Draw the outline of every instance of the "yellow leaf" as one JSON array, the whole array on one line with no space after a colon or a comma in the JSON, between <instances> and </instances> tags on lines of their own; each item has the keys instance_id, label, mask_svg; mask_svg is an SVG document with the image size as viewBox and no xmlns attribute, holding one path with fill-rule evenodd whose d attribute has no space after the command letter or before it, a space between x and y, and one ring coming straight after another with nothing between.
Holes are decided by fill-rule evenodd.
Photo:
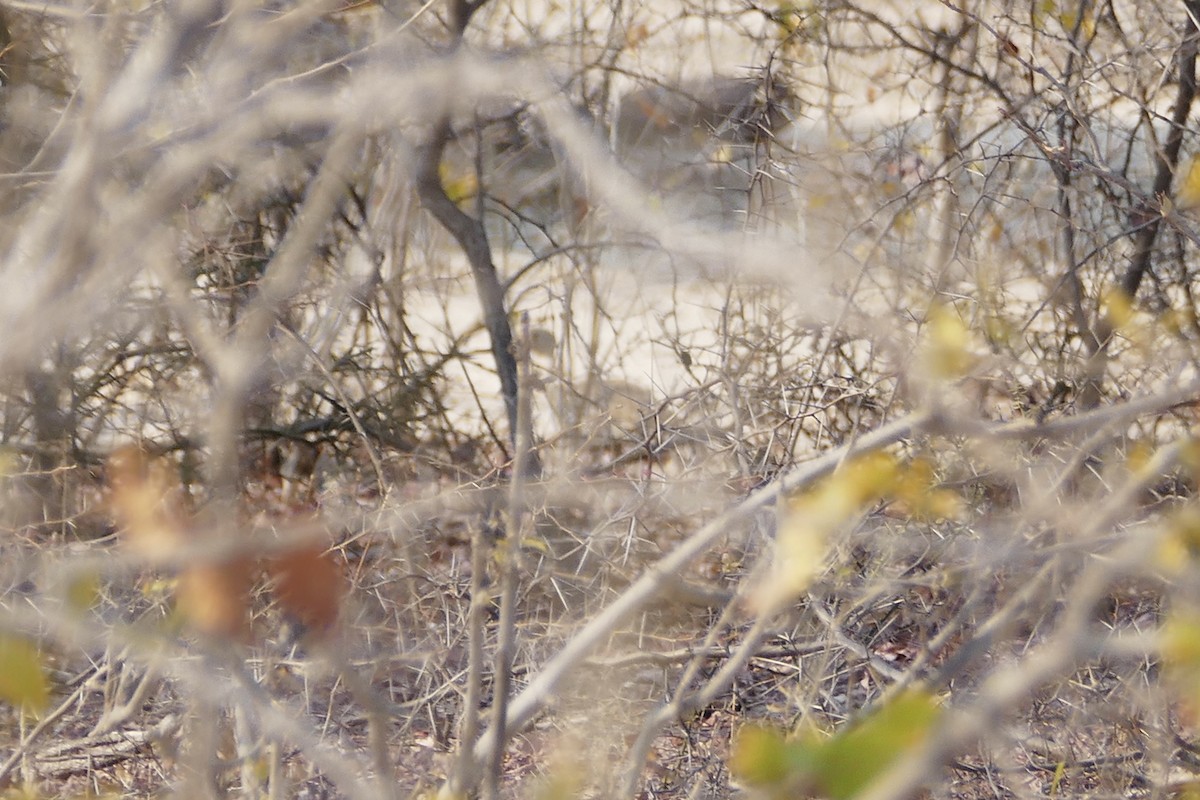
<instances>
[{"instance_id":1,"label":"yellow leaf","mask_svg":"<svg viewBox=\"0 0 1200 800\"><path fill-rule=\"evenodd\" d=\"M1200 208L1200 156L1193 155L1186 164L1178 172L1179 177L1173 203L1175 207L1183 211L1188 211Z\"/></svg>"},{"instance_id":2,"label":"yellow leaf","mask_svg":"<svg viewBox=\"0 0 1200 800\"><path fill-rule=\"evenodd\" d=\"M853 512L859 511L864 504L875 502L894 490L899 476L899 466L897 460L889 454L882 452L876 452L862 456L851 461L838 474L845 476L845 481L855 490L852 496Z\"/></svg>"},{"instance_id":3,"label":"yellow leaf","mask_svg":"<svg viewBox=\"0 0 1200 800\"><path fill-rule=\"evenodd\" d=\"M552 556L552 551L545 539L539 537L526 535L528 536L522 536L520 542L523 549L531 550L538 553L548 556Z\"/></svg>"},{"instance_id":4,"label":"yellow leaf","mask_svg":"<svg viewBox=\"0 0 1200 800\"><path fill-rule=\"evenodd\" d=\"M1128 328L1135 318L1135 311L1133 303L1130 297L1122 291L1115 289L1106 293L1102 300L1102 306L1109 322L1114 328L1119 330Z\"/></svg>"},{"instance_id":5,"label":"yellow leaf","mask_svg":"<svg viewBox=\"0 0 1200 800\"><path fill-rule=\"evenodd\" d=\"M973 352L973 341L969 329L954 309L946 306L935 306L930 312L927 322L927 337L924 349L926 366L932 376L944 379L952 379L964 376L975 363L976 358Z\"/></svg>"},{"instance_id":6,"label":"yellow leaf","mask_svg":"<svg viewBox=\"0 0 1200 800\"><path fill-rule=\"evenodd\" d=\"M989 342L1001 345L1009 345L1013 343L1017 332L1008 320L998 314L994 313L988 315L984 321L984 329Z\"/></svg>"},{"instance_id":7,"label":"yellow leaf","mask_svg":"<svg viewBox=\"0 0 1200 800\"><path fill-rule=\"evenodd\" d=\"M1143 440L1139 440L1131 443L1128 448L1126 456L1126 465L1131 473L1136 473L1147 467L1150 463L1154 455L1154 450L1150 444Z\"/></svg>"},{"instance_id":8,"label":"yellow leaf","mask_svg":"<svg viewBox=\"0 0 1200 800\"><path fill-rule=\"evenodd\" d=\"M800 595L824 567L828 536L828 530L800 510L788 513L777 532L774 561L770 577L760 585L751 597L751 605L758 614L772 614Z\"/></svg>"},{"instance_id":9,"label":"yellow leaf","mask_svg":"<svg viewBox=\"0 0 1200 800\"><path fill-rule=\"evenodd\" d=\"M77 576L67 585L66 598L69 608L80 612L87 611L95 605L99 597L101 589L99 576L93 572Z\"/></svg>"},{"instance_id":10,"label":"yellow leaf","mask_svg":"<svg viewBox=\"0 0 1200 800\"><path fill-rule=\"evenodd\" d=\"M34 783L27 782L17 786L10 787L0 794L0 800L44 800L44 795L39 791L38 786Z\"/></svg>"},{"instance_id":11,"label":"yellow leaf","mask_svg":"<svg viewBox=\"0 0 1200 800\"><path fill-rule=\"evenodd\" d=\"M1165 534L1160 540L1155 557L1156 565L1167 574L1177 574L1200 556L1200 509L1186 506L1166 520Z\"/></svg>"},{"instance_id":12,"label":"yellow leaf","mask_svg":"<svg viewBox=\"0 0 1200 800\"><path fill-rule=\"evenodd\" d=\"M1194 606L1177 608L1162 627L1161 642L1161 654L1169 683L1182 701L1182 710L1191 723L1195 724L1200 708L1200 619Z\"/></svg>"},{"instance_id":13,"label":"yellow leaf","mask_svg":"<svg viewBox=\"0 0 1200 800\"><path fill-rule=\"evenodd\" d=\"M961 511L961 500L958 494L951 490L938 487L933 465L925 459L915 459L900 470L892 493L907 515L918 520L934 521L957 518Z\"/></svg>"},{"instance_id":14,"label":"yellow leaf","mask_svg":"<svg viewBox=\"0 0 1200 800\"><path fill-rule=\"evenodd\" d=\"M1066 766L1066 761L1059 760L1056 766L1049 793L1053 797L1058 796L1061 786L1062 780L1065 776Z\"/></svg>"},{"instance_id":15,"label":"yellow leaf","mask_svg":"<svg viewBox=\"0 0 1200 800\"><path fill-rule=\"evenodd\" d=\"M572 759L560 757L556 759L559 763L552 764L550 768L536 785L532 795L535 800L568 800L579 797L583 794L585 787L585 772L578 763Z\"/></svg>"},{"instance_id":16,"label":"yellow leaf","mask_svg":"<svg viewBox=\"0 0 1200 800\"><path fill-rule=\"evenodd\" d=\"M1198 431L1194 427L1192 433L1188 440L1184 442L1180 452L1180 462L1183 467L1186 468L1193 477L1200 475L1200 439L1196 439Z\"/></svg>"},{"instance_id":17,"label":"yellow leaf","mask_svg":"<svg viewBox=\"0 0 1200 800\"><path fill-rule=\"evenodd\" d=\"M24 637L0 636L0 699L27 712L39 714L45 710L49 702L49 686L42 667L42 659L36 647Z\"/></svg>"},{"instance_id":18,"label":"yellow leaf","mask_svg":"<svg viewBox=\"0 0 1200 800\"><path fill-rule=\"evenodd\" d=\"M1041 27L1044 23L1046 16L1056 14L1058 9L1058 4L1053 0L1041 0L1033 10L1032 21L1036 27Z\"/></svg>"},{"instance_id":19,"label":"yellow leaf","mask_svg":"<svg viewBox=\"0 0 1200 800\"><path fill-rule=\"evenodd\" d=\"M479 189L478 176L472 171L460 170L451 166L444 160L439 166L439 175L444 190L449 199L456 203L475 197Z\"/></svg>"},{"instance_id":20,"label":"yellow leaf","mask_svg":"<svg viewBox=\"0 0 1200 800\"><path fill-rule=\"evenodd\" d=\"M1182 335L1186 329L1189 321L1186 315L1178 309L1168 309L1161 313L1158 321L1166 333L1175 336Z\"/></svg>"},{"instance_id":21,"label":"yellow leaf","mask_svg":"<svg viewBox=\"0 0 1200 800\"><path fill-rule=\"evenodd\" d=\"M1067 33L1071 33L1075 32L1078 24L1078 33L1085 38L1090 38L1094 36L1096 30L1094 17L1090 14L1084 14L1081 23L1079 22L1080 18L1074 9L1061 11L1058 15L1058 19L1063 28Z\"/></svg>"},{"instance_id":22,"label":"yellow leaf","mask_svg":"<svg viewBox=\"0 0 1200 800\"><path fill-rule=\"evenodd\" d=\"M1176 670L1183 669L1194 671L1200 668L1200 621L1194 614L1176 613L1164 624L1162 639L1162 655L1171 668Z\"/></svg>"},{"instance_id":23,"label":"yellow leaf","mask_svg":"<svg viewBox=\"0 0 1200 800\"><path fill-rule=\"evenodd\" d=\"M139 584L139 588L143 596L148 599L154 601L162 600L168 597L174 593L178 580L174 577L155 577L144 580Z\"/></svg>"},{"instance_id":24,"label":"yellow leaf","mask_svg":"<svg viewBox=\"0 0 1200 800\"><path fill-rule=\"evenodd\" d=\"M0 449L0 478L8 478L20 473L19 464L16 451L8 447L4 447Z\"/></svg>"},{"instance_id":25,"label":"yellow leaf","mask_svg":"<svg viewBox=\"0 0 1200 800\"><path fill-rule=\"evenodd\" d=\"M815 192L807 196L807 207L811 210L821 210L832 204L832 195L822 192Z\"/></svg>"},{"instance_id":26,"label":"yellow leaf","mask_svg":"<svg viewBox=\"0 0 1200 800\"><path fill-rule=\"evenodd\" d=\"M829 537L852 517L894 490L897 484L898 468L894 458L884 453L873 453L851 461L808 492L783 501L775 544L774 562L768 578L756 587L750 598L750 605L759 614L772 614L800 595L824 569Z\"/></svg>"}]
</instances>

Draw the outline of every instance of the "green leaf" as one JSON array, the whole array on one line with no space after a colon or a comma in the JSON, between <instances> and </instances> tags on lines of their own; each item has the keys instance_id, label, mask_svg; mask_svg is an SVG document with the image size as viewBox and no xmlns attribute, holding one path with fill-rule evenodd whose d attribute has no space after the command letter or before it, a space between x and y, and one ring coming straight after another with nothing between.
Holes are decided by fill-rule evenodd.
<instances>
[{"instance_id":1,"label":"green leaf","mask_svg":"<svg viewBox=\"0 0 1200 800\"><path fill-rule=\"evenodd\" d=\"M816 757L822 743L815 740L789 740L783 732L756 725L748 725L739 731L734 741L729 766L734 775L749 787L758 789L773 790L777 794L784 790L794 790L810 784L815 773Z\"/></svg>"},{"instance_id":2,"label":"green leaf","mask_svg":"<svg viewBox=\"0 0 1200 800\"><path fill-rule=\"evenodd\" d=\"M812 734L790 739L784 733L756 726L748 726L740 731L735 740L730 760L730 769L737 778L751 788L765 791L771 797L781 798L815 794L835 800L849 800L884 774L924 740L941 714L934 696L925 691L908 690L826 740Z\"/></svg>"},{"instance_id":3,"label":"green leaf","mask_svg":"<svg viewBox=\"0 0 1200 800\"><path fill-rule=\"evenodd\" d=\"M940 709L933 695L921 690L910 690L899 695L869 715L840 732L824 746L818 765L818 784L826 795L834 800L845 800L856 795L883 774L924 740L940 715Z\"/></svg>"}]
</instances>

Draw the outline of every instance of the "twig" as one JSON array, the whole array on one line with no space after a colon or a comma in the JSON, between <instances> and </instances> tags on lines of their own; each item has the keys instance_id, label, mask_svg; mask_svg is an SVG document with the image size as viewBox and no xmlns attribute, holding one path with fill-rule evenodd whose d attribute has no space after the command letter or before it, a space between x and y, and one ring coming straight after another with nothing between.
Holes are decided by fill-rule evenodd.
<instances>
[{"instance_id":1,"label":"twig","mask_svg":"<svg viewBox=\"0 0 1200 800\"><path fill-rule=\"evenodd\" d=\"M502 571L498 639L494 680L494 714L492 746L483 787L484 800L498 800L503 767L503 759L508 733L506 725L513 664L516 651L516 614L517 592L524 527L528 518L524 491L531 455L531 406L529 393L530 377L531 344L529 318L526 312L522 317L522 336L520 356L520 384L517 433L508 507L507 535L500 551Z\"/></svg>"},{"instance_id":2,"label":"twig","mask_svg":"<svg viewBox=\"0 0 1200 800\"><path fill-rule=\"evenodd\" d=\"M480 705L482 694L485 625L491 601L486 575L491 545L486 534L487 525L476 523L471 538L471 598L467 613L468 659L466 685L459 727L459 748L455 770L451 775L452 797L466 796L463 785L474 783L470 777L475 770L472 749L480 729Z\"/></svg>"},{"instance_id":3,"label":"twig","mask_svg":"<svg viewBox=\"0 0 1200 800\"><path fill-rule=\"evenodd\" d=\"M587 659L585 663L589 667L613 670L641 665L668 666L696 658L715 660L727 659L730 655L730 648L721 646L713 646L706 648L696 648L690 647L661 652L638 651L609 657ZM805 644L757 648L752 658L774 660L812 655L829 649L829 644L824 641Z\"/></svg>"}]
</instances>

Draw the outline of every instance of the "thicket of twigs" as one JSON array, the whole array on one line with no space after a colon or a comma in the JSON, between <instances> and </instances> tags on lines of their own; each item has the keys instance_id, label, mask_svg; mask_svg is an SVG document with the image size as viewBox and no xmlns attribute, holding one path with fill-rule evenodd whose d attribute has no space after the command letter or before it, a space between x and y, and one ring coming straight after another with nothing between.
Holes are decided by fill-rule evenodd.
<instances>
[{"instance_id":1,"label":"thicket of twigs","mask_svg":"<svg viewBox=\"0 0 1200 800\"><path fill-rule=\"evenodd\" d=\"M656 797L1183 797L1200 786L1200 512L1194 500L1200 318L1192 284L1200 197L1200 138L1194 113L1200 1L1075 0L971 3L708 0L325 2L33 3L0 2L0 371L0 789L12 797Z\"/></svg>"}]
</instances>

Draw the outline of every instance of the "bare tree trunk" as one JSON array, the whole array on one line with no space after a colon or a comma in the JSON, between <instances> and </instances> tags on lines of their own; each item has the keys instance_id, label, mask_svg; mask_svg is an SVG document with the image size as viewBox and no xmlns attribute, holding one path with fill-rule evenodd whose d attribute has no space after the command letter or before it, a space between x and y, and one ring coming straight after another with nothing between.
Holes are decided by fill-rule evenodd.
<instances>
[{"instance_id":1,"label":"bare tree trunk","mask_svg":"<svg viewBox=\"0 0 1200 800\"><path fill-rule=\"evenodd\" d=\"M33 456L30 463L31 478L28 484L35 497L34 519L28 520L50 534L64 530L65 523L63 480L58 470L68 464L72 434L70 412L63 409L65 388L61 369L56 367L50 370L33 368L24 376L30 404L33 430Z\"/></svg>"},{"instance_id":2,"label":"bare tree trunk","mask_svg":"<svg viewBox=\"0 0 1200 800\"><path fill-rule=\"evenodd\" d=\"M515 441L518 385L516 359L512 350L513 338L504 298L504 291L493 262L489 243L481 220L474 219L460 209L445 193L438 172L438 166L450 132L449 120L443 118L427 144L420 149L417 187L422 203L454 237L463 250L469 262L490 338L492 352L496 362L507 413L511 441Z\"/></svg>"},{"instance_id":3,"label":"bare tree trunk","mask_svg":"<svg viewBox=\"0 0 1200 800\"><path fill-rule=\"evenodd\" d=\"M423 205L456 240L467 256L483 311L500 380L509 424L510 442L515 443L518 425L517 414L518 378L512 331L504 301L504 290L499 279L482 219L473 218L458 207L444 191L438 169L444 150L451 134L449 113L445 112L435 124L428 140L418 151L417 191ZM451 22L453 46L458 46L471 17L487 0L468 1L456 0L452 5Z\"/></svg>"}]
</instances>

